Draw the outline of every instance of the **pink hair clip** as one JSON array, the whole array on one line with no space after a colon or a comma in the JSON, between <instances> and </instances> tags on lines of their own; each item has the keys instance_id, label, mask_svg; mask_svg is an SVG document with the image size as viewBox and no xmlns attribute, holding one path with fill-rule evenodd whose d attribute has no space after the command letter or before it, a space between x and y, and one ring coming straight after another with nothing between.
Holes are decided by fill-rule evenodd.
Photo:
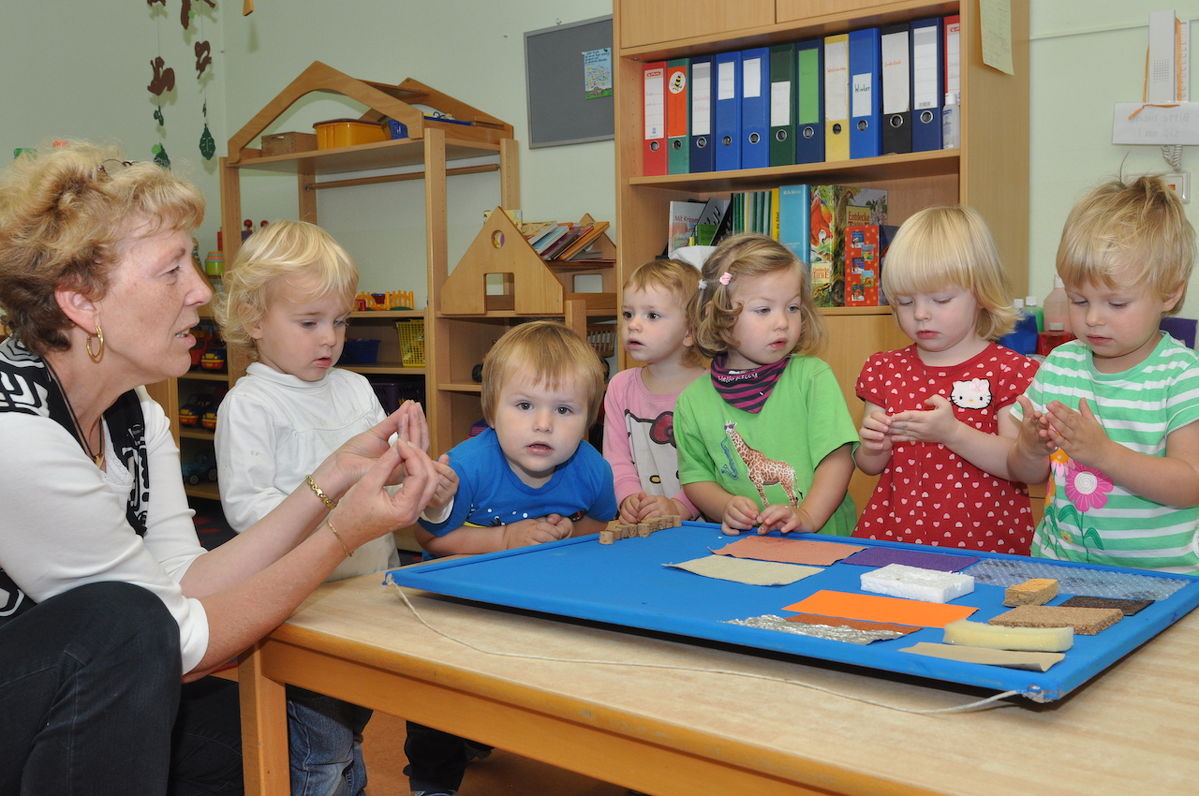
<instances>
[{"instance_id":1,"label":"pink hair clip","mask_svg":"<svg viewBox=\"0 0 1199 796\"><path fill-rule=\"evenodd\" d=\"M724 271L719 278L720 285L727 286L730 284L732 278L732 274L728 271Z\"/></svg>"}]
</instances>

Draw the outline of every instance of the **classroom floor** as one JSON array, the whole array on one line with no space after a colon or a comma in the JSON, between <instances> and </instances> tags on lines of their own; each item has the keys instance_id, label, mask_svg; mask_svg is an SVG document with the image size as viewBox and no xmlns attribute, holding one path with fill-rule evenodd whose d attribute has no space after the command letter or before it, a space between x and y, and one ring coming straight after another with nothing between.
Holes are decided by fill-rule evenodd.
<instances>
[{"instance_id":1,"label":"classroom floor","mask_svg":"<svg viewBox=\"0 0 1199 796\"><path fill-rule=\"evenodd\" d=\"M459 792L460 796L488 796L535 793L557 796L626 796L629 792L624 788L528 759L497 748L488 758L471 763ZM364 732L364 753L368 774L367 796L409 796L408 780L402 773L406 762L403 752L405 724L403 719L376 712Z\"/></svg>"}]
</instances>

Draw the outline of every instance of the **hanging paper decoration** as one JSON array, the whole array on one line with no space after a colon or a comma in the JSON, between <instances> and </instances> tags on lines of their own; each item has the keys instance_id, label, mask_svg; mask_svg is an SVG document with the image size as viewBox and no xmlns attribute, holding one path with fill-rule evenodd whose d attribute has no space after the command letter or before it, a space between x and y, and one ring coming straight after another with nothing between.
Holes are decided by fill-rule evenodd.
<instances>
[{"instance_id":1,"label":"hanging paper decoration","mask_svg":"<svg viewBox=\"0 0 1199 796\"><path fill-rule=\"evenodd\" d=\"M192 0L182 0L181 5L181 14L180 21L184 30L189 29L190 19L194 13L191 8ZM215 0L202 0L211 8L216 8Z\"/></svg>"},{"instance_id":2,"label":"hanging paper decoration","mask_svg":"<svg viewBox=\"0 0 1199 796\"><path fill-rule=\"evenodd\" d=\"M198 80L202 77L206 68L212 64L211 51L211 47L209 41L197 41L194 46L196 61L195 66Z\"/></svg>"},{"instance_id":3,"label":"hanging paper decoration","mask_svg":"<svg viewBox=\"0 0 1199 796\"><path fill-rule=\"evenodd\" d=\"M152 6L157 3L157 4L161 5L165 8L166 4L166 0L147 0L147 5Z\"/></svg>"},{"instance_id":4,"label":"hanging paper decoration","mask_svg":"<svg viewBox=\"0 0 1199 796\"><path fill-rule=\"evenodd\" d=\"M153 71L153 77L147 88L154 95L159 96L166 91L170 91L174 89L175 83L175 76L173 68L165 66L165 61L160 55L150 61Z\"/></svg>"},{"instance_id":5,"label":"hanging paper decoration","mask_svg":"<svg viewBox=\"0 0 1199 796\"><path fill-rule=\"evenodd\" d=\"M171 165L170 159L163 145L159 143L152 146L152 151L154 155L153 160L156 164L166 169L170 169Z\"/></svg>"},{"instance_id":6,"label":"hanging paper decoration","mask_svg":"<svg viewBox=\"0 0 1199 796\"><path fill-rule=\"evenodd\" d=\"M165 125L165 118L162 112L161 106L157 106L153 114L153 117L157 122L160 127Z\"/></svg>"},{"instance_id":7,"label":"hanging paper decoration","mask_svg":"<svg viewBox=\"0 0 1199 796\"><path fill-rule=\"evenodd\" d=\"M206 102L204 102L202 110L204 117L204 127L200 138L199 147L202 156L207 160L211 160L215 152L215 141L208 128L206 112Z\"/></svg>"}]
</instances>

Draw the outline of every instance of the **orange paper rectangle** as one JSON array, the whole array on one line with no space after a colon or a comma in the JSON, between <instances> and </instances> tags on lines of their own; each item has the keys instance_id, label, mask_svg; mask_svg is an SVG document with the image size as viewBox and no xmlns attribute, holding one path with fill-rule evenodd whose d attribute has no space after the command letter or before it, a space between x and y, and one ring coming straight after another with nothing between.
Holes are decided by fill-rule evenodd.
<instances>
[{"instance_id":1,"label":"orange paper rectangle","mask_svg":"<svg viewBox=\"0 0 1199 796\"><path fill-rule=\"evenodd\" d=\"M912 626L943 628L947 624L972 615L978 609L972 606L944 604L890 597L821 590L798 602L787 606L783 610L881 622L888 622Z\"/></svg>"}]
</instances>

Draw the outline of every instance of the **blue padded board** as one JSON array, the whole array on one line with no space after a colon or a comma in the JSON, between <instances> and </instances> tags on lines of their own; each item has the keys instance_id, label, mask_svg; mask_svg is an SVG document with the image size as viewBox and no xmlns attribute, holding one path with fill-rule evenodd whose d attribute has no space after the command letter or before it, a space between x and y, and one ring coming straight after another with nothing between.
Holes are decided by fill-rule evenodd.
<instances>
[{"instance_id":1,"label":"blue padded board","mask_svg":"<svg viewBox=\"0 0 1199 796\"><path fill-rule=\"evenodd\" d=\"M1103 571L1164 579L1163 586L1180 586L1165 598L1094 636L1077 636L1065 659L1044 673L937 659L898 651L919 641L941 642L943 630L925 628L901 638L861 645L731 624L726 621L765 614L789 615L781 609L821 589L858 592L863 567L840 563L788 586L752 586L704 577L663 565L698 558L735 540L713 524L689 523L651 535L601 546L593 535L466 558L434 562L387 572L387 582L487 603L782 652L1004 691L1012 690L1038 702L1060 699L1199 605L1199 578L1066 562L1052 562L1055 567L1087 569L1091 579ZM812 534L793 534L793 538L932 551L1007 562L1049 563L1041 559ZM982 622L1004 611L1002 586L976 582L975 591L952 602L980 608L969 619ZM1063 592L1050 603L1058 604L1072 595Z\"/></svg>"}]
</instances>

